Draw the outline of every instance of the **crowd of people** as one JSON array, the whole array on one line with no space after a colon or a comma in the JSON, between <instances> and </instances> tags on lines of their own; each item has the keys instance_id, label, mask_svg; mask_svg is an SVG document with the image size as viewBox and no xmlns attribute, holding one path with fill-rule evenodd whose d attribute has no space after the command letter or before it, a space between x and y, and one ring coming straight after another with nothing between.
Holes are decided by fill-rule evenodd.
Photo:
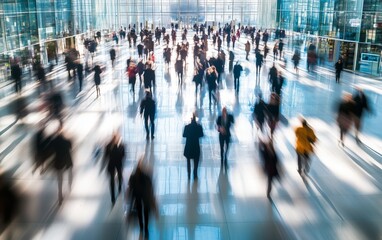
<instances>
[{"instance_id":1,"label":"crowd of people","mask_svg":"<svg viewBox=\"0 0 382 240\"><path fill-rule=\"evenodd\" d=\"M184 82L187 67L193 65L194 73L192 80L195 84L195 94L207 85L209 108L217 107L219 102L219 86L221 86L226 68L226 50L229 58L228 73L233 75L235 95L239 95L240 77L244 69L239 60L234 66L235 54L241 50L237 46L237 42L244 33L252 42L248 40L242 45L248 59L252 48L255 54L256 75L260 75L260 71L269 51L267 44L270 38L269 31L247 26L236 27L230 24L217 28L194 24L193 44L188 42L188 29L183 29L178 40L177 28L173 28L169 31L165 28L157 28L153 30L142 29L139 34L141 42L137 42L137 34L134 26L123 28L111 35L115 44L109 51L112 69L119 57L116 50L120 41L128 41L129 48L136 48L137 58L131 56L127 59L126 74L134 98L138 74L139 82L138 88L144 88L146 95L141 101L139 111L144 120L147 141L155 139L155 118L158 111L155 100L156 86L155 44L163 46L163 58L168 72L172 63L181 89ZM259 92L253 111L253 118L259 133L259 150L265 172L268 178L267 197L270 198L273 178L280 178L280 160L274 147L273 137L281 116L280 107L282 100L282 89L285 79L276 62L284 57L284 43L285 31L278 31L273 50L273 64L269 71L268 77L271 93L267 104ZM43 123L37 132L34 140L35 158L35 172L39 167L43 173L52 166L57 175L59 205L64 199L62 187L63 183L63 174L67 172L69 176L69 185L71 185L73 164L72 155L72 141L63 133L64 105L60 93L54 92L49 97L50 119L57 119L59 124L54 134L46 135L45 129L47 122ZM152 180L141 159L128 181L129 188L127 192L134 208L138 213L140 229L148 237L148 215L152 210L157 211ZM371 111L366 95L358 88L355 95L346 94L339 105L337 121L340 129L340 145L344 145L344 136L353 124L355 125L357 142L360 142L358 135L364 110ZM122 191L123 176L122 172L125 155L125 143L116 131L105 148L104 162L110 179L110 193L112 205L116 202L115 185L115 172L118 176L118 192ZM199 141L204 136L203 127L197 120L196 112L194 113L189 124L184 127L183 136L186 140L184 155L187 160L187 177L191 179L191 158L194 164L192 175L194 180L198 180L198 169L201 150ZM314 150L314 145L318 140L313 129L302 116L301 125L295 129L297 161L297 170L301 175L308 174L310 169L310 156ZM228 170L228 152L231 140L231 129L235 122L234 117L224 106L215 123L219 138L221 169ZM82 91L83 73L84 69L76 50L70 50L65 57L69 80L77 76L79 83L79 91ZM95 73L93 77L97 97L101 96L100 87L105 66L96 63L90 69L86 58L86 69ZM93 39L84 41L85 49L93 56L101 42L100 31ZM12 65L12 76L15 80L17 93L21 91L21 72L17 64ZM314 64L315 46L311 44L308 50L308 72ZM37 71L37 77L45 89L46 82L44 69L40 67ZM300 52L296 50L292 58L296 72L301 59ZM342 70L341 59L336 65L336 82L339 82L340 74ZM193 57L193 63L188 63L190 51Z\"/></svg>"}]
</instances>

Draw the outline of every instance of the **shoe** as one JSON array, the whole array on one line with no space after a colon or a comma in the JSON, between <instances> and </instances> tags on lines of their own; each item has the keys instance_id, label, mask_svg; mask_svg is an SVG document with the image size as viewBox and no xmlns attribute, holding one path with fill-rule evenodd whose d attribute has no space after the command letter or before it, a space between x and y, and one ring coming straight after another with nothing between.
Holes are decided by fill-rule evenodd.
<instances>
[{"instance_id":1,"label":"shoe","mask_svg":"<svg viewBox=\"0 0 382 240\"><path fill-rule=\"evenodd\" d=\"M301 170L298 169L297 171L299 174L300 176L302 174Z\"/></svg>"},{"instance_id":2,"label":"shoe","mask_svg":"<svg viewBox=\"0 0 382 240\"><path fill-rule=\"evenodd\" d=\"M146 140L149 140L149 135L146 135Z\"/></svg>"},{"instance_id":3,"label":"shoe","mask_svg":"<svg viewBox=\"0 0 382 240\"><path fill-rule=\"evenodd\" d=\"M152 141L155 137L153 134L151 137Z\"/></svg>"}]
</instances>

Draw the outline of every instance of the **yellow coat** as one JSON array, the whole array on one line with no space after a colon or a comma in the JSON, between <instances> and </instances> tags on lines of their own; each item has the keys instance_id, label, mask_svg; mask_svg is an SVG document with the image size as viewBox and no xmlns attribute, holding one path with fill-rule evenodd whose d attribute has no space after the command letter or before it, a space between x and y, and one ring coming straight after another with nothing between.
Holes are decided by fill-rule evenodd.
<instances>
[{"instance_id":1,"label":"yellow coat","mask_svg":"<svg viewBox=\"0 0 382 240\"><path fill-rule=\"evenodd\" d=\"M316 136L314 132L310 127L306 126L302 126L295 129L296 141L296 149L297 153L302 154L308 154L312 152L313 152L313 148L312 144L317 140Z\"/></svg>"}]
</instances>

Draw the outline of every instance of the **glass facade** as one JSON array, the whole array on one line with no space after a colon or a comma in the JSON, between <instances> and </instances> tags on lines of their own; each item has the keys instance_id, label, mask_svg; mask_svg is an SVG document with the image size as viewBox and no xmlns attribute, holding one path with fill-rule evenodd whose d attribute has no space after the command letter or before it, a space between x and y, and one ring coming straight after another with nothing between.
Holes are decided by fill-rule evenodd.
<instances>
[{"instance_id":1,"label":"glass facade","mask_svg":"<svg viewBox=\"0 0 382 240\"><path fill-rule=\"evenodd\" d=\"M278 27L287 30L292 39L291 43L296 47L302 45L302 49L311 42L317 45L317 54L321 63L331 66L341 57L344 59L344 65L345 69L359 71L369 74L376 75L381 75L381 69L382 37L382 0L282 0L278 0L277 7L277 19ZM367 63L361 57L363 53L378 55L378 62L372 63Z\"/></svg>"},{"instance_id":2,"label":"glass facade","mask_svg":"<svg viewBox=\"0 0 382 240\"><path fill-rule=\"evenodd\" d=\"M217 25L232 22L237 24L252 25L259 27L276 27L276 0L253 0L249 1L245 0L1 0L0 5L0 82L7 80L9 76L9 67L10 59L15 58L20 62L24 69L32 66L34 62L41 62L45 64L52 61L59 61L64 51L73 47L78 48L84 35L92 36L95 30L102 30L106 32L135 24L137 28L162 26L169 27L171 23L178 23L181 27L190 26L197 22Z\"/></svg>"}]
</instances>

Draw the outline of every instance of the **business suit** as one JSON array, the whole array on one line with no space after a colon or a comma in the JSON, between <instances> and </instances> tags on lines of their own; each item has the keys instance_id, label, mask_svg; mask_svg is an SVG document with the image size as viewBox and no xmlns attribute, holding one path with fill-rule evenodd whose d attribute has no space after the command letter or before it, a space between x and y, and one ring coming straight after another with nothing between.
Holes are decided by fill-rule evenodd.
<instances>
[{"instance_id":1,"label":"business suit","mask_svg":"<svg viewBox=\"0 0 382 240\"><path fill-rule=\"evenodd\" d=\"M194 168L193 173L194 179L197 179L197 172L200 156L200 149L199 138L203 137L204 136L203 129L201 125L197 123L195 119L193 119L191 123L185 126L183 133L183 137L186 138L186 143L184 151L184 155L187 159L187 165L188 179L190 179L191 168L190 164L190 160L194 158Z\"/></svg>"},{"instance_id":2,"label":"business suit","mask_svg":"<svg viewBox=\"0 0 382 240\"><path fill-rule=\"evenodd\" d=\"M234 122L234 117L230 114L226 113L226 110L223 109L223 111L222 115L218 117L216 122L219 133L219 139L221 155L221 167L223 167L223 162L226 169L227 169L227 155L229 147L229 145L231 137L230 129L232 125ZM224 145L226 145L226 149L224 151Z\"/></svg>"}]
</instances>

